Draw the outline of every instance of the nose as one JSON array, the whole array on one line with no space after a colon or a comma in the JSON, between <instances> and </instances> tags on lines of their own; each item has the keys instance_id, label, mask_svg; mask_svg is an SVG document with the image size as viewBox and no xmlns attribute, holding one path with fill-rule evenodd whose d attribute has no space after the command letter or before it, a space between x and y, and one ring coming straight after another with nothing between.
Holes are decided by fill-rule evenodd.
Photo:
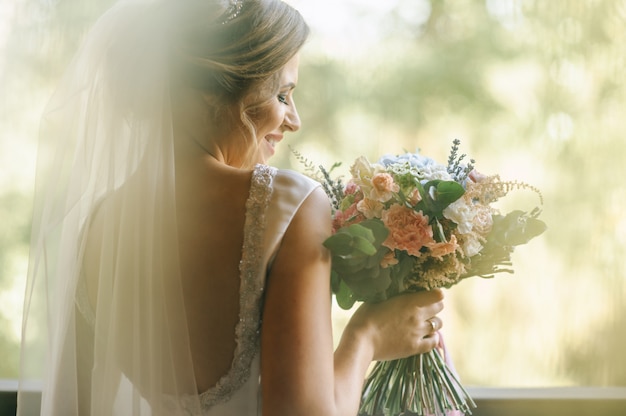
<instances>
[{"instance_id":1,"label":"nose","mask_svg":"<svg viewBox=\"0 0 626 416\"><path fill-rule=\"evenodd\" d=\"M292 102L287 111L285 115L283 126L288 131L294 132L300 129L301 125L301 121L296 107L294 102Z\"/></svg>"}]
</instances>

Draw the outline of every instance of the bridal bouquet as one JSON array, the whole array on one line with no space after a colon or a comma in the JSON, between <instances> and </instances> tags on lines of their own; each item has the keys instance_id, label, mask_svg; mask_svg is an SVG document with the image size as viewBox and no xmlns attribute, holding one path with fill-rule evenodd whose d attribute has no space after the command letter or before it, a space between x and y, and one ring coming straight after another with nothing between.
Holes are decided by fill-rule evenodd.
<instances>
[{"instance_id":1,"label":"bridal bouquet","mask_svg":"<svg viewBox=\"0 0 626 416\"><path fill-rule=\"evenodd\" d=\"M455 140L446 166L416 152L382 157L377 164L359 156L350 169L351 177L346 184L330 176L333 169L317 168L295 151L296 156L305 166L308 173L320 179L333 205L333 235L323 243L332 253L331 287L341 308L350 309L356 301L377 302L405 292L450 287L470 276L491 277L500 272L512 273L511 255L515 246L524 244L544 231L547 226L538 218L539 208L526 212L518 209L503 215L492 205L513 189L530 189L542 196L536 188L521 182L502 181L498 175L486 176L474 169L474 160L464 163L465 155L459 155L459 140ZM443 415L456 411L468 414L475 405L440 352L437 348L429 353L403 359L377 363L365 382L360 415L397 415L409 412L418 415Z\"/></svg>"}]
</instances>

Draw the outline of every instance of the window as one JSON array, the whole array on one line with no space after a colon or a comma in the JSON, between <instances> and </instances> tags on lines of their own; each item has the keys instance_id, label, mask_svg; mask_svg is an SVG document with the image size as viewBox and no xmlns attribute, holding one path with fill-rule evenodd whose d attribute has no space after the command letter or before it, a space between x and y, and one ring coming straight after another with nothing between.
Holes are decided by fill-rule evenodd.
<instances>
[{"instance_id":1,"label":"window","mask_svg":"<svg viewBox=\"0 0 626 416\"><path fill-rule=\"evenodd\" d=\"M477 168L487 174L499 173L503 179L524 181L537 187L543 195L542 218L548 223L548 232L516 250L512 275L501 274L492 280L469 279L448 291L443 330L457 368L466 384L482 388L541 388L626 386L626 358L620 352L626 339L624 318L626 229L624 174L621 110L626 98L623 45L626 11L623 2L537 2L520 0L449 2L413 1L363 2L350 1L314 3L292 0L313 26L313 38L304 50L298 95L303 127L291 144L310 159L326 166L341 160L345 170L359 154L374 160L384 154L416 149L445 163L452 139L460 138L462 151L475 159ZM529 209L540 204L535 193L515 190L502 201L502 210L523 206ZM295 169L302 168L286 151L281 162Z\"/></svg>"}]
</instances>

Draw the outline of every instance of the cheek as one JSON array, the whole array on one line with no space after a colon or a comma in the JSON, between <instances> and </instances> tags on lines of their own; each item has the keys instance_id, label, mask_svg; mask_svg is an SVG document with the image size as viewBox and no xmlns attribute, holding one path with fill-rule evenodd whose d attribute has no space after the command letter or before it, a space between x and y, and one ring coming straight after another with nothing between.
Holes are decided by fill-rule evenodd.
<instances>
[{"instance_id":1,"label":"cheek","mask_svg":"<svg viewBox=\"0 0 626 416\"><path fill-rule=\"evenodd\" d=\"M250 118L256 127L258 134L262 137L268 133L276 129L281 125L284 118L284 112L277 104L269 104L255 110L250 116Z\"/></svg>"},{"instance_id":2,"label":"cheek","mask_svg":"<svg viewBox=\"0 0 626 416\"><path fill-rule=\"evenodd\" d=\"M283 122L284 118L284 112L282 108L274 108L274 111L268 117L268 126L271 130L275 130L281 126Z\"/></svg>"}]
</instances>

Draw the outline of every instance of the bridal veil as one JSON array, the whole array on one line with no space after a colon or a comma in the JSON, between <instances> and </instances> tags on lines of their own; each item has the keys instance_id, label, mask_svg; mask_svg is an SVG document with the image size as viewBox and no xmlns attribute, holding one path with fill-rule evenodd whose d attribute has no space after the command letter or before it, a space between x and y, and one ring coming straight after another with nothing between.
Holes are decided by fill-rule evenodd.
<instances>
[{"instance_id":1,"label":"bridal veil","mask_svg":"<svg viewBox=\"0 0 626 416\"><path fill-rule=\"evenodd\" d=\"M43 380L42 409L46 415L108 414L157 415L196 414L200 408L194 376L181 284L177 239L173 139L169 89L171 40L188 13L206 13L207 21L228 19L238 1L121 0L96 22L48 105L43 118L38 159L30 260L25 304L18 415L27 414L29 396L25 394L34 380ZM95 268L83 268L85 254L99 259ZM98 242L90 253L85 253L87 233Z\"/></svg>"}]
</instances>

